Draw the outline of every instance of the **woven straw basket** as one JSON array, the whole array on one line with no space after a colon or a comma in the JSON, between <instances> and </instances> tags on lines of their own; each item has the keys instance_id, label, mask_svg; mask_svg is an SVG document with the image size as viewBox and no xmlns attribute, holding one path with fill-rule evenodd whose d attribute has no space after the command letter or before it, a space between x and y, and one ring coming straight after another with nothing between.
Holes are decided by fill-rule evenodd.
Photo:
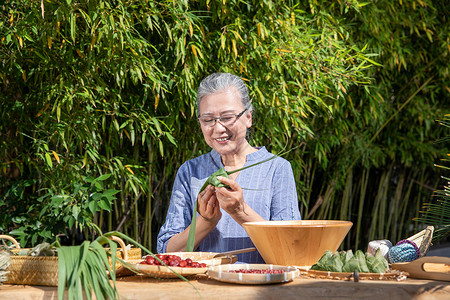
<instances>
[{"instance_id":1,"label":"woven straw basket","mask_svg":"<svg viewBox=\"0 0 450 300\"><path fill-rule=\"evenodd\" d=\"M11 264L8 268L7 279L5 283L10 284L37 285L44 286L58 286L58 256L23 256L11 255ZM141 248L135 248L127 249L123 240L118 237L113 236L112 240L116 241L120 245L121 249L117 250L116 256L126 261L140 259L141 257ZM19 243L14 238L7 235L0 235L0 239L5 239L11 241L16 248L11 251L17 254L21 249ZM123 269L120 263L116 263L116 274L118 277Z\"/></svg>"}]
</instances>

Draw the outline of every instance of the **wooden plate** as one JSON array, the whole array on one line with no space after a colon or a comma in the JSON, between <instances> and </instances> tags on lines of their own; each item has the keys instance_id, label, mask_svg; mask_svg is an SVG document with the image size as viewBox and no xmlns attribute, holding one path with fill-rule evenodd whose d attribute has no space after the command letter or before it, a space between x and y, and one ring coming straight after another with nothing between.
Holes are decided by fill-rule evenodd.
<instances>
[{"instance_id":1,"label":"wooden plate","mask_svg":"<svg viewBox=\"0 0 450 300\"><path fill-rule=\"evenodd\" d=\"M179 278L174 272L175 272L186 277L200 274L204 274L207 270L209 266L214 266L222 264L228 264L233 263L237 261L237 256L233 255L225 257L211 258L213 256L218 253L214 252L172 252L170 253L163 253L160 255L177 255L183 259L189 258L197 262L201 263L205 263L208 267L199 268L177 267L170 267L155 265L140 264L141 260L135 261L129 261L135 271L142 274L162 278Z\"/></svg>"},{"instance_id":2,"label":"wooden plate","mask_svg":"<svg viewBox=\"0 0 450 300\"><path fill-rule=\"evenodd\" d=\"M446 281L450 281L450 257L428 256L417 259L411 262L399 263L395 263L391 265L392 268L401 271L405 271L409 273L411 278L426 279L439 280Z\"/></svg>"},{"instance_id":3,"label":"wooden plate","mask_svg":"<svg viewBox=\"0 0 450 300\"><path fill-rule=\"evenodd\" d=\"M309 267L297 267L301 275L305 275L310 277L327 279L350 280L354 280L354 274L350 272L335 272L314 270L310 270ZM391 279L398 280L402 280L406 279L410 275L406 272L392 271L385 273L359 273L359 279L372 280L387 280Z\"/></svg>"},{"instance_id":4,"label":"wooden plate","mask_svg":"<svg viewBox=\"0 0 450 300\"><path fill-rule=\"evenodd\" d=\"M276 265L262 264L226 264L224 265L214 266L208 268L207 273L209 277L219 281L231 283L246 284L265 284L280 283L292 281L295 277L299 276L299 272L297 268ZM243 269L247 270L251 269L266 270L283 270L283 273L277 274L259 274L237 273L231 273L230 270L238 270Z\"/></svg>"}]
</instances>

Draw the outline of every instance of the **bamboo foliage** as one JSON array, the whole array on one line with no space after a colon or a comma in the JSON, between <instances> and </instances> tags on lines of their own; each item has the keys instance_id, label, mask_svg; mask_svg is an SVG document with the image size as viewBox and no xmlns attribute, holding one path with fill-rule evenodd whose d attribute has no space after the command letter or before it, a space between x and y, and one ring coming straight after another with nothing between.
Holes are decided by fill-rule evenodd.
<instances>
[{"instance_id":1,"label":"bamboo foliage","mask_svg":"<svg viewBox=\"0 0 450 300\"><path fill-rule=\"evenodd\" d=\"M296 178L302 218L327 219L344 218L354 221L356 227L344 245L364 248L368 238L400 238L421 224L411 221L438 181L438 174L429 167L445 146L430 143L442 132L433 125L434 119L449 107L441 101L448 92L448 44L446 40L447 20L438 12L444 10L444 3L423 0L414 7L409 2L309 1L252 1L218 0L178 1L116 0L44 1L44 9L37 1L9 0L0 9L0 78L1 82L0 135L0 207L9 213L0 218L0 230L5 232L23 227L26 234L39 234L43 226L33 212L43 204L36 200L49 189L60 195L69 194L73 183L88 175L95 177L108 173L113 175L104 184L120 191L110 213L103 211L95 215L97 225L106 231L120 230L152 249L158 229L164 221L175 173L182 162L209 151L196 120L196 89L200 80L212 72L230 72L241 76L248 84L255 109L250 142L254 145L265 145L275 153L287 146L296 149L288 153Z\"/></svg>"}]
</instances>

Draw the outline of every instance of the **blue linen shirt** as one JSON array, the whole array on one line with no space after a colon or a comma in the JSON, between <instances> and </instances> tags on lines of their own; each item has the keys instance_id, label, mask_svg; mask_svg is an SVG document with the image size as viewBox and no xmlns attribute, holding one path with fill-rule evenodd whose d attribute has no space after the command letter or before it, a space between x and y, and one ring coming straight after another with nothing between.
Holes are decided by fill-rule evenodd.
<instances>
[{"instance_id":1,"label":"blue linen shirt","mask_svg":"<svg viewBox=\"0 0 450 300\"><path fill-rule=\"evenodd\" d=\"M294 177L291 165L288 161L280 157L276 158L266 162L241 171L235 180L243 190L243 196L246 203L265 220L301 220ZM191 223L195 202L202 186L209 176L223 166L220 155L213 149L211 152L185 162L178 170L174 184L165 224L161 227L157 241L157 253L164 253L170 238L186 229ZM221 209L222 216L216 227L206 237L200 244L197 251L212 252L219 252L235 250L254 246L243 227L236 222L228 213ZM244 167L274 156L262 146L259 150L248 155ZM248 253L238 254L238 261L248 263L265 263L258 251Z\"/></svg>"}]
</instances>

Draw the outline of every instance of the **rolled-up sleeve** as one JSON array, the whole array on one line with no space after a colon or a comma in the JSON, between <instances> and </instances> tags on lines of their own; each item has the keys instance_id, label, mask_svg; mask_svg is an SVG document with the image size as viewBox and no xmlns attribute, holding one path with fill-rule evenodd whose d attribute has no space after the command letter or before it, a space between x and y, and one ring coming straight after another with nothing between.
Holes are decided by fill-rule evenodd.
<instances>
[{"instance_id":1,"label":"rolled-up sleeve","mask_svg":"<svg viewBox=\"0 0 450 300\"><path fill-rule=\"evenodd\" d=\"M183 231L190 225L191 221L193 208L191 204L193 202L190 196L188 186L189 177L186 174L186 165L182 165L178 171L174 183L171 198L164 225L161 228L157 238L157 249L158 253L165 253L168 241L173 236Z\"/></svg>"}]
</instances>

